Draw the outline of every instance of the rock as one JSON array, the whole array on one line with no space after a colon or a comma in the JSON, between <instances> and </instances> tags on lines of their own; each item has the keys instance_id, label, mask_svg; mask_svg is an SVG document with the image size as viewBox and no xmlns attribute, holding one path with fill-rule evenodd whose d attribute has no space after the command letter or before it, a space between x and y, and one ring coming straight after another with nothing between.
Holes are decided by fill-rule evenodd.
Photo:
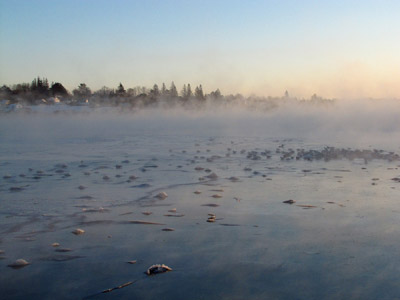
<instances>
[{"instance_id":1,"label":"rock","mask_svg":"<svg viewBox=\"0 0 400 300\"><path fill-rule=\"evenodd\" d=\"M153 275L161 273L166 273L164 272L172 271L172 268L169 267L163 264L157 264L149 267L146 272L147 275Z\"/></svg>"},{"instance_id":2,"label":"rock","mask_svg":"<svg viewBox=\"0 0 400 300\"><path fill-rule=\"evenodd\" d=\"M166 224L155 222L142 221L138 220L131 220L133 221L128 221L129 224L133 224L148 225L164 225Z\"/></svg>"},{"instance_id":3,"label":"rock","mask_svg":"<svg viewBox=\"0 0 400 300\"><path fill-rule=\"evenodd\" d=\"M288 204L292 204L296 203L296 201L291 199L287 200L282 202Z\"/></svg>"},{"instance_id":4,"label":"rock","mask_svg":"<svg viewBox=\"0 0 400 300\"><path fill-rule=\"evenodd\" d=\"M212 222L214 222L216 219L216 215L212 214L210 216L210 213L207 221Z\"/></svg>"},{"instance_id":5,"label":"rock","mask_svg":"<svg viewBox=\"0 0 400 300\"><path fill-rule=\"evenodd\" d=\"M11 192L19 192L23 190L23 188L21 187L10 187L9 190Z\"/></svg>"},{"instance_id":6,"label":"rock","mask_svg":"<svg viewBox=\"0 0 400 300\"><path fill-rule=\"evenodd\" d=\"M183 214L179 214L174 213L170 214L164 214L164 216L169 217L182 217L185 215Z\"/></svg>"},{"instance_id":7,"label":"rock","mask_svg":"<svg viewBox=\"0 0 400 300\"><path fill-rule=\"evenodd\" d=\"M59 248L54 251L59 252L70 252L73 250L69 248Z\"/></svg>"},{"instance_id":8,"label":"rock","mask_svg":"<svg viewBox=\"0 0 400 300\"><path fill-rule=\"evenodd\" d=\"M318 206L310 205L299 205L301 204L295 206L301 207L305 209L317 208L316 207Z\"/></svg>"},{"instance_id":9,"label":"rock","mask_svg":"<svg viewBox=\"0 0 400 300\"><path fill-rule=\"evenodd\" d=\"M159 193L154 197L159 199L162 200L163 200L167 198L168 196L169 195L165 192L161 192Z\"/></svg>"},{"instance_id":10,"label":"rock","mask_svg":"<svg viewBox=\"0 0 400 300\"><path fill-rule=\"evenodd\" d=\"M218 194L215 194L211 196L214 198L222 198L222 195Z\"/></svg>"},{"instance_id":11,"label":"rock","mask_svg":"<svg viewBox=\"0 0 400 300\"><path fill-rule=\"evenodd\" d=\"M201 206L215 207L219 207L219 205L218 204L210 203L208 204L204 204Z\"/></svg>"},{"instance_id":12,"label":"rock","mask_svg":"<svg viewBox=\"0 0 400 300\"><path fill-rule=\"evenodd\" d=\"M14 263L7 265L10 267L16 269L22 268L30 264L30 263L23 259L17 259Z\"/></svg>"},{"instance_id":13,"label":"rock","mask_svg":"<svg viewBox=\"0 0 400 300\"><path fill-rule=\"evenodd\" d=\"M214 172L212 173L211 174L206 176L208 178L212 180L214 180L218 179L218 177Z\"/></svg>"},{"instance_id":14,"label":"rock","mask_svg":"<svg viewBox=\"0 0 400 300\"><path fill-rule=\"evenodd\" d=\"M81 235L85 233L86 232L82 229L76 228L78 229L76 229L73 231L71 232L76 235Z\"/></svg>"},{"instance_id":15,"label":"rock","mask_svg":"<svg viewBox=\"0 0 400 300\"><path fill-rule=\"evenodd\" d=\"M239 178L234 176L233 176L227 179L231 181L233 182L235 182L239 181Z\"/></svg>"},{"instance_id":16,"label":"rock","mask_svg":"<svg viewBox=\"0 0 400 300\"><path fill-rule=\"evenodd\" d=\"M193 193L196 194L201 194L201 191L197 190Z\"/></svg>"},{"instance_id":17,"label":"rock","mask_svg":"<svg viewBox=\"0 0 400 300\"><path fill-rule=\"evenodd\" d=\"M56 242L50 245L53 247L59 247L60 245L60 244Z\"/></svg>"},{"instance_id":18,"label":"rock","mask_svg":"<svg viewBox=\"0 0 400 300\"><path fill-rule=\"evenodd\" d=\"M175 231L175 229L171 228L163 228L162 231L168 231L166 232Z\"/></svg>"},{"instance_id":19,"label":"rock","mask_svg":"<svg viewBox=\"0 0 400 300\"><path fill-rule=\"evenodd\" d=\"M100 208L82 208L82 212L87 213L95 213L97 212L102 213L110 211L108 210L110 209L106 209L102 207L98 207Z\"/></svg>"}]
</instances>

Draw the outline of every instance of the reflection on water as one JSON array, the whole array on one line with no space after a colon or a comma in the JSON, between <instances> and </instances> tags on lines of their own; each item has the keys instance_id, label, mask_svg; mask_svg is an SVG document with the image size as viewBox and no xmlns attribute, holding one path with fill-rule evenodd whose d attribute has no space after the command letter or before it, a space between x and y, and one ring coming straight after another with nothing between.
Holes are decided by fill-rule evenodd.
<instances>
[{"instance_id":1,"label":"reflection on water","mask_svg":"<svg viewBox=\"0 0 400 300\"><path fill-rule=\"evenodd\" d=\"M5 299L79 299L136 279L140 280L126 287L93 297L93 299L270 299L396 299L400 293L398 276L399 268L399 182L391 178L398 178L400 161L381 159L335 159L331 160L281 159L282 154L299 148L321 150L326 146L344 147L340 141L334 144L319 144L317 140L272 138L266 135L254 137L243 135L225 137L223 133L194 131L190 135L180 132L143 134L142 128L126 128L104 138L100 133L106 124L100 123L100 130L82 122L83 132L68 132L67 137L51 136L22 139L19 132L3 133L3 141L0 147L1 174L0 251L0 292ZM173 272L147 277L144 273L149 265L163 263L173 268ZM6 266L21 257L32 263L21 269L15 270ZM86 232L77 236L70 232L79 227ZM161 191L169 196L162 200L155 197ZM210 213L215 215L215 222L207 222ZM70 123L62 132L79 125ZM372 145L365 150L386 148ZM289 199L296 200L293 204L282 203ZM219 176L213 180L212 172ZM162 231L170 227L175 231Z\"/></svg>"}]
</instances>

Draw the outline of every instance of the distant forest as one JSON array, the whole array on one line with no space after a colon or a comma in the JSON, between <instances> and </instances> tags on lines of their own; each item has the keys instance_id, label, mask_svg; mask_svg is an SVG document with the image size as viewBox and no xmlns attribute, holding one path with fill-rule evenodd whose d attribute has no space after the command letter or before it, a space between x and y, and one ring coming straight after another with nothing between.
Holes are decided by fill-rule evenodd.
<instances>
[{"instance_id":1,"label":"distant forest","mask_svg":"<svg viewBox=\"0 0 400 300\"><path fill-rule=\"evenodd\" d=\"M92 91L84 82L70 92L60 82L52 82L50 85L47 78L36 77L31 83L22 83L9 86L3 85L0 89L0 100L3 104L39 105L40 104L51 105L61 103L71 105L114 106L139 107L154 106L161 104L172 106L180 105L195 106L200 106L208 102L223 104L233 103L251 105L258 103L268 104L266 108L276 105L276 101L287 100L293 100L301 102L314 103L333 103L332 99L325 99L314 94L308 99L299 99L290 97L287 91L280 97L259 97L255 96L245 97L240 94L223 96L218 89L207 94L204 93L202 85L196 86L193 90L190 84L184 84L179 92L173 81L168 87L163 83L160 88L156 83L150 88L139 86L132 88L125 88L121 82L117 88L113 88L103 87L96 91Z\"/></svg>"}]
</instances>

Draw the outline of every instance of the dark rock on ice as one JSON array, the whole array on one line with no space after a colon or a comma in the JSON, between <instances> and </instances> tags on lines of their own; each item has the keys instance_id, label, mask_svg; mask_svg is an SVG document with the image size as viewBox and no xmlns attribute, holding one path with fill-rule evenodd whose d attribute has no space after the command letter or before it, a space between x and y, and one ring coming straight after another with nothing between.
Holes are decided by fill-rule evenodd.
<instances>
[{"instance_id":1,"label":"dark rock on ice","mask_svg":"<svg viewBox=\"0 0 400 300\"><path fill-rule=\"evenodd\" d=\"M283 203L290 204L292 204L296 202L295 200L289 199L290 200L283 201Z\"/></svg>"}]
</instances>

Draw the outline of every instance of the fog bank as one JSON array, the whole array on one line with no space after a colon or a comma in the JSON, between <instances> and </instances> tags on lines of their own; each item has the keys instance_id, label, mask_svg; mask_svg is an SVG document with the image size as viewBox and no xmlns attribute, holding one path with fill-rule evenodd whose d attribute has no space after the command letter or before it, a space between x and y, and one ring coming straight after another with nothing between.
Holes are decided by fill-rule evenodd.
<instances>
[{"instance_id":1,"label":"fog bank","mask_svg":"<svg viewBox=\"0 0 400 300\"><path fill-rule=\"evenodd\" d=\"M399 150L400 132L400 100L338 100L330 104L315 104L296 101L287 101L268 108L247 105L217 106L207 105L199 109L177 107L173 108L157 107L125 111L120 108L108 108L94 109L87 107L78 108L68 112L59 110L57 114L46 109L38 109L33 113L9 113L0 115L0 124L1 128L0 137L3 141L8 140L42 143L59 141L64 139L115 138L133 135L175 135L253 137L282 139L287 138L295 138L314 143L355 147L368 147L389 148L395 150Z\"/></svg>"}]
</instances>

